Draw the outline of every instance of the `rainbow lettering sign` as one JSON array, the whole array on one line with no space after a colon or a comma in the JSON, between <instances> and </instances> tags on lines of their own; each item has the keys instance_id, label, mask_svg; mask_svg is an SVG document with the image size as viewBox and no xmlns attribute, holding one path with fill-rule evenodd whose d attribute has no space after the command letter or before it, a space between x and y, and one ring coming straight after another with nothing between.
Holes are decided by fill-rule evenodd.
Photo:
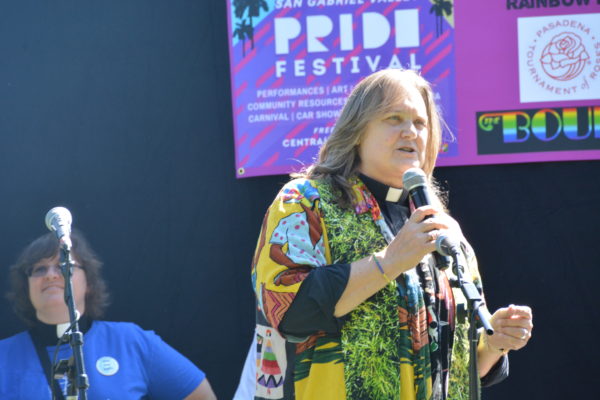
<instances>
[{"instance_id":1,"label":"rainbow lettering sign","mask_svg":"<svg viewBox=\"0 0 600 400\"><path fill-rule=\"evenodd\" d=\"M313 162L319 148L329 135L351 89L364 76L383 68L411 68L419 71L435 85L436 99L443 110L446 121L453 130L456 126L454 52L454 9L451 1L431 3L427 0L383 1L369 0L273 0L239 1L228 1L229 41L233 114L235 131L236 173L238 177L289 173ZM458 155L458 143L445 140L443 158Z\"/></svg>"},{"instance_id":2,"label":"rainbow lettering sign","mask_svg":"<svg viewBox=\"0 0 600 400\"><path fill-rule=\"evenodd\" d=\"M511 154L527 152L546 152L551 151L600 149L600 107L571 107L567 108L549 108L477 113L477 124L478 154Z\"/></svg>"}]
</instances>

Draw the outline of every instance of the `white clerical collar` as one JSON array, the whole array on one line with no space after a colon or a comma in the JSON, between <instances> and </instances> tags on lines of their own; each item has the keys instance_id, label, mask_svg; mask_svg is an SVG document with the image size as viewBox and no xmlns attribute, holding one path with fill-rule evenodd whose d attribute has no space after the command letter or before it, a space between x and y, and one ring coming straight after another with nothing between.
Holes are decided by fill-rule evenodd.
<instances>
[{"instance_id":1,"label":"white clerical collar","mask_svg":"<svg viewBox=\"0 0 600 400\"><path fill-rule=\"evenodd\" d=\"M56 330L57 338L61 338L70 326L71 325L70 321L65 323L61 323L56 325ZM80 316L80 314L78 310L75 311L76 315L76 320L79 320Z\"/></svg>"},{"instance_id":2,"label":"white clerical collar","mask_svg":"<svg viewBox=\"0 0 600 400\"><path fill-rule=\"evenodd\" d=\"M394 187L389 187L387 193L386 198L385 200L389 202L398 202L398 201L402 195L403 191L403 189L393 188Z\"/></svg>"},{"instance_id":3,"label":"white clerical collar","mask_svg":"<svg viewBox=\"0 0 600 400\"><path fill-rule=\"evenodd\" d=\"M67 323L63 323L56 325L56 328L57 338L61 338L69 327L70 325L70 323L68 321Z\"/></svg>"}]
</instances>

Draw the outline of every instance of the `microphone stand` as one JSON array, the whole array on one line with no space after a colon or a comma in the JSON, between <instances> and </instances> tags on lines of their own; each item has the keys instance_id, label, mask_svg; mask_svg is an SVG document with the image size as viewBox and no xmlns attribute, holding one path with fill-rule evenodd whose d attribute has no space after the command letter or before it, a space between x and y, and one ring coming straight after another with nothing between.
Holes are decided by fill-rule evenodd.
<instances>
[{"instance_id":1,"label":"microphone stand","mask_svg":"<svg viewBox=\"0 0 600 400\"><path fill-rule=\"evenodd\" d=\"M87 389L89 388L88 377L85 370L82 347L83 345L83 335L79 328L73 294L72 276L72 272L74 264L71 254L70 246L61 240L60 243L60 268L64 278L65 288L64 298L69 312L71 332L69 334L69 342L72 349L72 358L74 362L69 361L67 370L68 386L66 400L87 400Z\"/></svg>"},{"instance_id":2,"label":"microphone stand","mask_svg":"<svg viewBox=\"0 0 600 400\"><path fill-rule=\"evenodd\" d=\"M469 400L478 400L481 398L480 391L480 379L478 374L477 353L478 338L477 329L477 320L481 323L488 335L493 335L494 331L487 317L482 311L481 307L485 304L481 295L475 285L470 281L464 280L462 274L463 266L460 265L459 258L459 250L454 246L450 251L454 263L457 280L456 284L460 287L467 301L467 312L469 324L468 336L469 342Z\"/></svg>"}]
</instances>

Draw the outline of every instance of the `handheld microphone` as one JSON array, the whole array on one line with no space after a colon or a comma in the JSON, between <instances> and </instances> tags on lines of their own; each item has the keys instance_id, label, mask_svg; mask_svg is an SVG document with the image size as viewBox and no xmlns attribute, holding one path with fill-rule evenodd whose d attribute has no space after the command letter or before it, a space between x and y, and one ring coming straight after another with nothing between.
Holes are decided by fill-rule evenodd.
<instances>
[{"instance_id":1,"label":"handheld microphone","mask_svg":"<svg viewBox=\"0 0 600 400\"><path fill-rule=\"evenodd\" d=\"M410 197L413 203L416 208L432 204L426 177L425 173L419 168L410 168L403 174L403 188L408 191ZM435 259L437 267L443 270L449 267L452 263L450 256L458 251L457 244L446 235L439 235L436 241L436 251L433 255ZM429 215L424 218L427 219L433 217Z\"/></svg>"},{"instance_id":2,"label":"handheld microphone","mask_svg":"<svg viewBox=\"0 0 600 400\"><path fill-rule=\"evenodd\" d=\"M48 229L56 234L56 235L62 248L70 249L72 246L71 238L70 237L72 220L72 216L68 209L61 207L54 207L46 213L45 222Z\"/></svg>"},{"instance_id":3,"label":"handheld microphone","mask_svg":"<svg viewBox=\"0 0 600 400\"><path fill-rule=\"evenodd\" d=\"M459 265L460 243L455 239L447 235L442 234L436 238L436 250L433 254L437 267L442 270L448 268L452 263L453 257L456 261L456 268L455 272L458 277L458 283L464 294L470 305L467 307L473 307L479 320L486 331L488 335L493 335L494 331L486 315L480 307L484 304L483 299L478 290L472 282L462 279L462 266ZM430 197L428 190L427 179L424 172L418 168L411 168L406 171L403 176L403 188L407 190L416 208L431 204Z\"/></svg>"},{"instance_id":4,"label":"handheld microphone","mask_svg":"<svg viewBox=\"0 0 600 400\"><path fill-rule=\"evenodd\" d=\"M431 204L426 174L419 168L411 168L406 170L403 176L403 188L408 191L411 198L416 208ZM431 217L429 214L426 219Z\"/></svg>"}]
</instances>

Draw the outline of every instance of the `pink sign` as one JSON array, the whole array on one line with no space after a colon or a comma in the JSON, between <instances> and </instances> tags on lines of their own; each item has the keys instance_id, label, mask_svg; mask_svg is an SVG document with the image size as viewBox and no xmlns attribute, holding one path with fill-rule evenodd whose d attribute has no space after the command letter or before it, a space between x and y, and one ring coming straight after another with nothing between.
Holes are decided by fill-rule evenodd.
<instances>
[{"instance_id":1,"label":"pink sign","mask_svg":"<svg viewBox=\"0 0 600 400\"><path fill-rule=\"evenodd\" d=\"M459 149L458 156L439 159L438 165L462 165L600 159L600 4L596 1L525 0L489 1L457 1L456 8L456 52L458 129L457 134Z\"/></svg>"}]
</instances>

